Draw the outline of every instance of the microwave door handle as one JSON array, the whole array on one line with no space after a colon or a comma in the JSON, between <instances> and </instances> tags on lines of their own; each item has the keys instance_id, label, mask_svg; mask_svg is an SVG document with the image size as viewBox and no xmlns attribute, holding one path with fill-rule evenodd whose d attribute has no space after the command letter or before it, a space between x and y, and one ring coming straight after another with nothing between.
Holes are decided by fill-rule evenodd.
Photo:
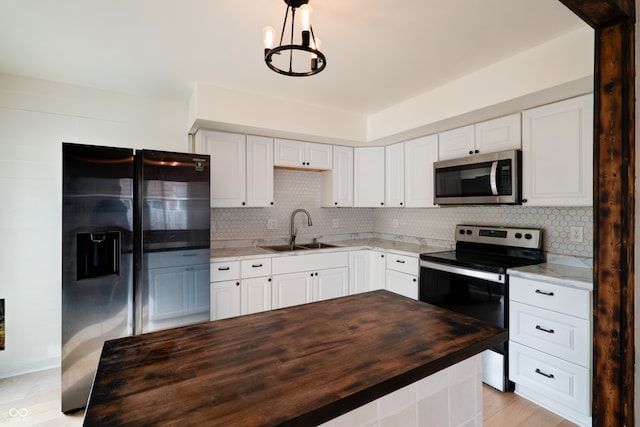
<instances>
[{"instance_id":1,"label":"microwave door handle","mask_svg":"<svg viewBox=\"0 0 640 427\"><path fill-rule=\"evenodd\" d=\"M492 164L490 174L490 184L492 193L495 197L499 195L497 185L497 177L498 161L494 161Z\"/></svg>"}]
</instances>

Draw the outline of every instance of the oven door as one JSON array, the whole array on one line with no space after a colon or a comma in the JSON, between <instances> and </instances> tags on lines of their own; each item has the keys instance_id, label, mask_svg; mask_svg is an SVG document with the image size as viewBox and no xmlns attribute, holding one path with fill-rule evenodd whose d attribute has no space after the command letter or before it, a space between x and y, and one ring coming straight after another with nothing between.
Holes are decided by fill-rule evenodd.
<instances>
[{"instance_id":1,"label":"oven door","mask_svg":"<svg viewBox=\"0 0 640 427\"><path fill-rule=\"evenodd\" d=\"M508 329L508 314L507 275L488 272L421 260L420 265L420 276L419 299L425 302L482 320L492 325ZM507 343L505 342L483 353L483 381L502 392L509 389L514 385L508 381L506 364L508 360Z\"/></svg>"}]
</instances>

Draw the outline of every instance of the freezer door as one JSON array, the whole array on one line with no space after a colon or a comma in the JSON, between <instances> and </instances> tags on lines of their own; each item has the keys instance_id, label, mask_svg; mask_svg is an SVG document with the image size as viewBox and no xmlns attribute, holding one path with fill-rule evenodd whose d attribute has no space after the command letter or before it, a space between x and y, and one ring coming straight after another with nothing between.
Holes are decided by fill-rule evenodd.
<instances>
[{"instance_id":1,"label":"freezer door","mask_svg":"<svg viewBox=\"0 0 640 427\"><path fill-rule=\"evenodd\" d=\"M136 179L134 229L135 259L136 271L135 276L136 334L175 327L209 320L209 289L210 205L209 198L210 160L208 155L201 155L143 150L136 153Z\"/></svg>"},{"instance_id":2,"label":"freezer door","mask_svg":"<svg viewBox=\"0 0 640 427\"><path fill-rule=\"evenodd\" d=\"M131 335L133 331L133 257L132 253L133 193L133 150L72 144L64 143L63 148L62 277L62 394L62 412L70 412L85 407L104 341Z\"/></svg>"}]
</instances>

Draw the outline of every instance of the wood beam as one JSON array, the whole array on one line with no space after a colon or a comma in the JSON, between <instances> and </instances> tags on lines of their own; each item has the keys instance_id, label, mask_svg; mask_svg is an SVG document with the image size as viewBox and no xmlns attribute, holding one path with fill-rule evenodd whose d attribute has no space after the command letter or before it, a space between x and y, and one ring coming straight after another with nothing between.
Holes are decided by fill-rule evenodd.
<instances>
[{"instance_id":1,"label":"wood beam","mask_svg":"<svg viewBox=\"0 0 640 427\"><path fill-rule=\"evenodd\" d=\"M592 409L594 426L634 426L634 292L635 187L635 2L631 0L559 0L595 29L594 148L594 275L593 312L594 368Z\"/></svg>"}]
</instances>

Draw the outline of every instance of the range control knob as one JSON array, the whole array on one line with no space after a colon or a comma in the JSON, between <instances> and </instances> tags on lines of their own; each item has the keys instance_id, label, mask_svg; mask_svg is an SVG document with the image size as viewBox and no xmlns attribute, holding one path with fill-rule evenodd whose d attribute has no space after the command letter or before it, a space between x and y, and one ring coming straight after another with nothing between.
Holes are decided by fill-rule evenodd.
<instances>
[{"instance_id":1,"label":"range control knob","mask_svg":"<svg viewBox=\"0 0 640 427\"><path fill-rule=\"evenodd\" d=\"M521 233L516 233L515 236L516 239L521 239L523 237Z\"/></svg>"},{"instance_id":2,"label":"range control knob","mask_svg":"<svg viewBox=\"0 0 640 427\"><path fill-rule=\"evenodd\" d=\"M464 229L460 229L459 232L459 234L463 235L465 234L465 230Z\"/></svg>"},{"instance_id":3,"label":"range control knob","mask_svg":"<svg viewBox=\"0 0 640 427\"><path fill-rule=\"evenodd\" d=\"M469 235L473 234L472 233L472 230L466 230L466 234Z\"/></svg>"},{"instance_id":4,"label":"range control knob","mask_svg":"<svg viewBox=\"0 0 640 427\"><path fill-rule=\"evenodd\" d=\"M525 235L525 239L530 240L534 237L530 234L528 233L526 234Z\"/></svg>"}]
</instances>

